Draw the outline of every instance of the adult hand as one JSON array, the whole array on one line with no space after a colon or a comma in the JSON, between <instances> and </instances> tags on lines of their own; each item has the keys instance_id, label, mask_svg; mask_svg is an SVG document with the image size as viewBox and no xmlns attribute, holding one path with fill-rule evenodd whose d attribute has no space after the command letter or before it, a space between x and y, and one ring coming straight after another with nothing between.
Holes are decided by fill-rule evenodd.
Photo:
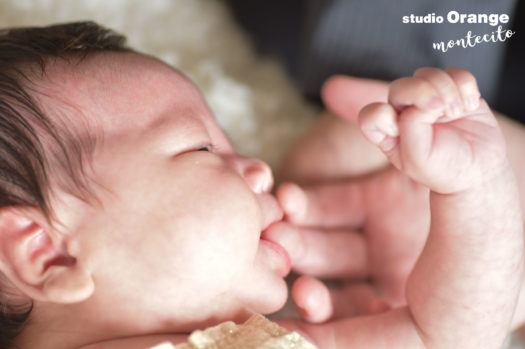
<instances>
[{"instance_id":1,"label":"adult hand","mask_svg":"<svg viewBox=\"0 0 525 349\"><path fill-rule=\"evenodd\" d=\"M429 215L428 190L414 182L391 166L368 176L308 185L301 188L294 184L282 184L276 193L286 213L287 221L273 227L268 233L289 251L294 269L298 273L328 278L340 278L371 282L382 294L387 303L394 306L405 304L405 289L406 281L425 242L429 227ZM376 312L388 308L375 295L371 287L366 288L364 284L347 284L341 289L328 291L323 284L312 278L304 277L297 280L293 288L293 295L303 317L308 321L321 322L329 318Z\"/></svg>"},{"instance_id":2,"label":"adult hand","mask_svg":"<svg viewBox=\"0 0 525 349\"><path fill-rule=\"evenodd\" d=\"M364 138L356 124L359 111L363 106L376 101L386 101L387 97L388 86L386 82L375 80L353 78L344 76L334 76L325 83L322 90L323 101L329 110L321 115L310 129L290 150L285 159L282 170L282 178L301 184L309 184L313 182L336 180L367 173L380 168L387 166L388 162L383 153Z\"/></svg>"}]
</instances>

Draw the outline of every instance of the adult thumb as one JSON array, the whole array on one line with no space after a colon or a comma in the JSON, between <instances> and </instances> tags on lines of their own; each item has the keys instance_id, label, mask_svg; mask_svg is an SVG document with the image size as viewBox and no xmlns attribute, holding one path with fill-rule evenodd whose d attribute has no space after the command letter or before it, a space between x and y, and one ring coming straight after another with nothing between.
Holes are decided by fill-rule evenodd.
<instances>
[{"instance_id":1,"label":"adult thumb","mask_svg":"<svg viewBox=\"0 0 525 349\"><path fill-rule=\"evenodd\" d=\"M388 96L388 83L384 81L378 80L359 78L343 75L335 75L328 79L324 84L321 91L321 96L326 107L336 115L351 122L357 123L359 112L365 105L375 102L387 102Z\"/></svg>"}]
</instances>

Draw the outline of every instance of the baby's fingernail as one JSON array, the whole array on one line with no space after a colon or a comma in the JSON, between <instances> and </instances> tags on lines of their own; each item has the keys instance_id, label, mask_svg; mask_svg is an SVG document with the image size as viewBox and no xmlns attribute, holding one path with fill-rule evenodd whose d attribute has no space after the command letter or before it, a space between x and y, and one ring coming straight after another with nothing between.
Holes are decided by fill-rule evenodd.
<instances>
[{"instance_id":1,"label":"baby's fingernail","mask_svg":"<svg viewBox=\"0 0 525 349\"><path fill-rule=\"evenodd\" d=\"M479 108L479 96L473 97L475 96L470 96L472 97L468 97L465 102L466 109L469 111L473 111Z\"/></svg>"},{"instance_id":2,"label":"baby's fingernail","mask_svg":"<svg viewBox=\"0 0 525 349\"><path fill-rule=\"evenodd\" d=\"M399 130L397 124L394 122L390 122L388 126L385 131L386 131L387 134L392 137L397 137L399 134Z\"/></svg>"},{"instance_id":3,"label":"baby's fingernail","mask_svg":"<svg viewBox=\"0 0 525 349\"><path fill-rule=\"evenodd\" d=\"M454 117L460 116L463 112L462 102L458 100L455 100L455 101L448 105L446 109L447 116L448 115Z\"/></svg>"},{"instance_id":4,"label":"baby's fingernail","mask_svg":"<svg viewBox=\"0 0 525 349\"><path fill-rule=\"evenodd\" d=\"M365 132L367 137L372 143L377 144L381 143L385 138L386 136L386 134L380 131L376 130L369 130Z\"/></svg>"},{"instance_id":5,"label":"baby's fingernail","mask_svg":"<svg viewBox=\"0 0 525 349\"><path fill-rule=\"evenodd\" d=\"M426 105L428 109L438 109L443 107L443 101L440 97L436 96L433 96Z\"/></svg>"}]
</instances>

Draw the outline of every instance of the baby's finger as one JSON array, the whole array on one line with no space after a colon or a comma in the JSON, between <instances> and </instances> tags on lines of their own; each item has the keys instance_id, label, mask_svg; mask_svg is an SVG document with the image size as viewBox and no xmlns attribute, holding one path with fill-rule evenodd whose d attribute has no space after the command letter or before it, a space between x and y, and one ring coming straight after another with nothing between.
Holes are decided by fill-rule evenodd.
<instances>
[{"instance_id":1,"label":"baby's finger","mask_svg":"<svg viewBox=\"0 0 525 349\"><path fill-rule=\"evenodd\" d=\"M285 218L290 222L300 226L321 227L329 228L334 227L358 227L362 225L364 219L363 188L363 181L344 180L338 181L333 181L314 185L306 186L302 188L295 184L291 183L283 183L277 190L276 195L279 202L285 213Z\"/></svg>"},{"instance_id":2,"label":"baby's finger","mask_svg":"<svg viewBox=\"0 0 525 349\"><path fill-rule=\"evenodd\" d=\"M386 103L374 103L366 106L361 110L359 117L359 124L362 131L366 138L381 149L395 166L399 166L397 146L399 132L397 124L397 113L391 105Z\"/></svg>"},{"instance_id":3,"label":"baby's finger","mask_svg":"<svg viewBox=\"0 0 525 349\"><path fill-rule=\"evenodd\" d=\"M373 287L369 284L363 282L348 284L340 288L329 289L325 284L314 278L307 276L302 276L295 281L292 288L292 295L299 313L304 320L313 323L320 323L328 320L333 319L364 315L377 314L391 309L387 302L378 297Z\"/></svg>"},{"instance_id":4,"label":"baby's finger","mask_svg":"<svg viewBox=\"0 0 525 349\"><path fill-rule=\"evenodd\" d=\"M413 77L396 79L390 86L389 93L389 103L399 112L409 107L414 106L422 110L426 111L429 118L428 122L432 122L443 114L445 105L440 95L432 85L427 81L421 78Z\"/></svg>"},{"instance_id":5,"label":"baby's finger","mask_svg":"<svg viewBox=\"0 0 525 349\"><path fill-rule=\"evenodd\" d=\"M411 107L404 110L400 115L399 127L403 138L400 142L399 151L399 164L401 164L403 169L410 177L415 178L420 181L427 180L419 177L420 168L430 156L434 138L433 131L433 124L428 122L428 113L416 107Z\"/></svg>"},{"instance_id":6,"label":"baby's finger","mask_svg":"<svg viewBox=\"0 0 525 349\"><path fill-rule=\"evenodd\" d=\"M413 76L419 78L423 79L430 83L438 93L446 106L445 111L446 116L450 119L454 119L462 115L464 110L463 105L463 101L457 86L451 76L441 69L429 67L424 67L416 70Z\"/></svg>"},{"instance_id":7,"label":"baby's finger","mask_svg":"<svg viewBox=\"0 0 525 349\"><path fill-rule=\"evenodd\" d=\"M293 269L298 272L321 277L340 278L364 278L369 276L369 272L366 241L360 233L348 231L323 231L296 227L286 222L280 222L271 226L263 232L263 238L276 242L286 249L290 257Z\"/></svg>"},{"instance_id":8,"label":"baby's finger","mask_svg":"<svg viewBox=\"0 0 525 349\"><path fill-rule=\"evenodd\" d=\"M364 79L341 75L337 75L328 79L323 85L321 93L323 101L326 107L339 117L356 123L359 111L367 104L375 102L386 102L388 94L388 84L383 81L368 79Z\"/></svg>"},{"instance_id":9,"label":"baby's finger","mask_svg":"<svg viewBox=\"0 0 525 349\"><path fill-rule=\"evenodd\" d=\"M455 83L461 95L464 106L467 111L473 111L479 108L480 102L480 96L481 96L475 77L469 72L465 70L458 68L454 67L450 67L446 69L446 71Z\"/></svg>"}]
</instances>

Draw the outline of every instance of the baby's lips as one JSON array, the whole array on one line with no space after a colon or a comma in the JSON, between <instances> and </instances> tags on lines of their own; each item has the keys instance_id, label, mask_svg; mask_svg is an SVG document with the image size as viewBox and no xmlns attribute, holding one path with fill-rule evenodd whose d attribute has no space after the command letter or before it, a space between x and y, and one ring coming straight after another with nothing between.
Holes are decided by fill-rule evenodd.
<instances>
[{"instance_id":1,"label":"baby's lips","mask_svg":"<svg viewBox=\"0 0 525 349\"><path fill-rule=\"evenodd\" d=\"M277 222L282 220L284 215L283 211L278 204L276 199L273 195L269 194L262 194L258 196L259 202L263 216L263 220L262 225L263 229L265 229L273 223Z\"/></svg>"},{"instance_id":2,"label":"baby's lips","mask_svg":"<svg viewBox=\"0 0 525 349\"><path fill-rule=\"evenodd\" d=\"M277 243L272 241L261 238L260 243L268 248L272 251L269 256L269 265L272 265L274 269L278 272L281 277L286 277L291 270L291 261L289 255L283 246Z\"/></svg>"},{"instance_id":3,"label":"baby's lips","mask_svg":"<svg viewBox=\"0 0 525 349\"><path fill-rule=\"evenodd\" d=\"M303 250L303 242L301 239L300 232L293 226L286 222L275 222L262 232L261 239L273 242L283 247L290 258L292 268L296 262L302 256Z\"/></svg>"}]
</instances>

